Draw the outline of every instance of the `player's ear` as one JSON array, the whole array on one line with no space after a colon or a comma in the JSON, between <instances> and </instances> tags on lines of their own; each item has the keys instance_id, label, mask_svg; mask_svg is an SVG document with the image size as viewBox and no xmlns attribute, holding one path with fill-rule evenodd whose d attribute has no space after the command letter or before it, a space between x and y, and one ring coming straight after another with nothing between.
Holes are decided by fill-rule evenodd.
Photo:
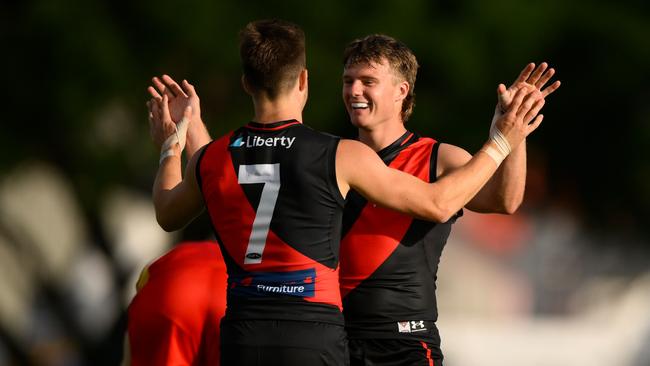
<instances>
[{"instance_id":1,"label":"player's ear","mask_svg":"<svg viewBox=\"0 0 650 366\"><path fill-rule=\"evenodd\" d=\"M300 74L299 77L299 90L301 91L305 90L308 86L308 71L307 69L303 69Z\"/></svg>"},{"instance_id":2,"label":"player's ear","mask_svg":"<svg viewBox=\"0 0 650 366\"><path fill-rule=\"evenodd\" d=\"M410 90L410 86L408 82L404 80L398 83L398 88L397 88L395 101L403 101L407 96Z\"/></svg>"}]
</instances>

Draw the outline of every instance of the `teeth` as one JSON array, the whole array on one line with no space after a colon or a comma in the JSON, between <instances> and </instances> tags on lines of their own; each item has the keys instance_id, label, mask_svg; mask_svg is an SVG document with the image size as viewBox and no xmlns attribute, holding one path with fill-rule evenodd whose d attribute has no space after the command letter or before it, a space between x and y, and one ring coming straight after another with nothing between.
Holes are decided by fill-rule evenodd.
<instances>
[{"instance_id":1,"label":"teeth","mask_svg":"<svg viewBox=\"0 0 650 366\"><path fill-rule=\"evenodd\" d=\"M368 103L351 103L352 108L355 109L363 109L368 108Z\"/></svg>"}]
</instances>

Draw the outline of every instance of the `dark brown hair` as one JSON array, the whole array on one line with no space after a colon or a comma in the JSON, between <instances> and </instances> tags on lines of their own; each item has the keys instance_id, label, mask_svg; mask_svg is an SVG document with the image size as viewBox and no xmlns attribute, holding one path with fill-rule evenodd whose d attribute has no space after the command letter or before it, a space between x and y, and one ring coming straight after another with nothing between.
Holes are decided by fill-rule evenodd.
<instances>
[{"instance_id":1,"label":"dark brown hair","mask_svg":"<svg viewBox=\"0 0 650 366\"><path fill-rule=\"evenodd\" d=\"M301 28L294 24L282 20L273 19L269 20L261 20L248 23L240 33L240 54L244 77L249 88L253 93L264 92L270 99L274 99L280 94L293 87L301 71L306 68L305 43L305 35Z\"/></svg>"},{"instance_id":2,"label":"dark brown hair","mask_svg":"<svg viewBox=\"0 0 650 366\"><path fill-rule=\"evenodd\" d=\"M405 123L412 113L413 108L415 104L415 95L414 91L417 72L419 66L416 58L412 51L403 43L389 36L378 34L373 34L360 39L357 39L348 44L344 51L343 58L343 63L345 68L356 65L363 64L380 63L386 60L396 76L400 77L409 84L409 91L402 105L402 119Z\"/></svg>"}]
</instances>

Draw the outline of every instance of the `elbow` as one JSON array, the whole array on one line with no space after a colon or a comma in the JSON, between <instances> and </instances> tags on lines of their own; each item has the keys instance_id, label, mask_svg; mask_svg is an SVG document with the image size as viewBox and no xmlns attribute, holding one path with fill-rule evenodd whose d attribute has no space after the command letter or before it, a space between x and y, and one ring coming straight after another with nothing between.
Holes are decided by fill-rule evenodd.
<instances>
[{"instance_id":1,"label":"elbow","mask_svg":"<svg viewBox=\"0 0 650 366\"><path fill-rule=\"evenodd\" d=\"M450 220L453 216L458 210L454 210L454 209L448 206L442 206L434 204L427 212L425 216L426 219L437 223L444 223Z\"/></svg>"},{"instance_id":2,"label":"elbow","mask_svg":"<svg viewBox=\"0 0 650 366\"><path fill-rule=\"evenodd\" d=\"M156 215L156 219L159 225L164 231L168 232L172 232L178 230L178 229L174 223L163 215L157 213Z\"/></svg>"},{"instance_id":3,"label":"elbow","mask_svg":"<svg viewBox=\"0 0 650 366\"><path fill-rule=\"evenodd\" d=\"M505 214L511 215L515 213L519 208L522 204L523 198L522 196L518 196L504 201L502 205L502 213Z\"/></svg>"},{"instance_id":4,"label":"elbow","mask_svg":"<svg viewBox=\"0 0 650 366\"><path fill-rule=\"evenodd\" d=\"M177 229L172 226L168 225L165 225L159 222L159 225L165 232L170 233L176 231Z\"/></svg>"},{"instance_id":5,"label":"elbow","mask_svg":"<svg viewBox=\"0 0 650 366\"><path fill-rule=\"evenodd\" d=\"M457 211L455 210L447 210L445 211L440 213L437 219L439 220L435 222L441 223L444 223L450 220Z\"/></svg>"},{"instance_id":6,"label":"elbow","mask_svg":"<svg viewBox=\"0 0 650 366\"><path fill-rule=\"evenodd\" d=\"M170 212L174 212L171 210L171 206L165 195L154 191L153 200L156 220L158 224L164 231L168 232L172 232L178 229L175 224Z\"/></svg>"},{"instance_id":7,"label":"elbow","mask_svg":"<svg viewBox=\"0 0 650 366\"><path fill-rule=\"evenodd\" d=\"M155 204L155 208L156 220L159 225L164 231L168 232L172 232L180 229L181 227L177 221L168 212L174 212L159 203Z\"/></svg>"},{"instance_id":8,"label":"elbow","mask_svg":"<svg viewBox=\"0 0 650 366\"><path fill-rule=\"evenodd\" d=\"M517 204L507 204L505 205L504 205L502 213L504 214L511 215L515 213L519 207L521 205Z\"/></svg>"}]
</instances>

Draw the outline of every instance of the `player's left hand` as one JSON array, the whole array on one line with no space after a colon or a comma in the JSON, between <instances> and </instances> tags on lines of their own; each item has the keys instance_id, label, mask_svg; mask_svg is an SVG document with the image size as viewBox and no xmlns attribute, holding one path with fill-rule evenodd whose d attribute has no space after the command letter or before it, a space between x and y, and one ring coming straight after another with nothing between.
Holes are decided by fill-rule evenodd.
<instances>
[{"instance_id":1,"label":"player's left hand","mask_svg":"<svg viewBox=\"0 0 650 366\"><path fill-rule=\"evenodd\" d=\"M549 86L545 86L555 73L555 68L549 68L548 63L543 62L536 68L534 63L529 63L521 72L516 80L508 87L500 83L497 90L498 98L497 110L500 112L507 110L514 97L518 90L522 88L537 89L541 94L541 98L545 98L559 88L561 84L561 81L556 81Z\"/></svg>"}]
</instances>

